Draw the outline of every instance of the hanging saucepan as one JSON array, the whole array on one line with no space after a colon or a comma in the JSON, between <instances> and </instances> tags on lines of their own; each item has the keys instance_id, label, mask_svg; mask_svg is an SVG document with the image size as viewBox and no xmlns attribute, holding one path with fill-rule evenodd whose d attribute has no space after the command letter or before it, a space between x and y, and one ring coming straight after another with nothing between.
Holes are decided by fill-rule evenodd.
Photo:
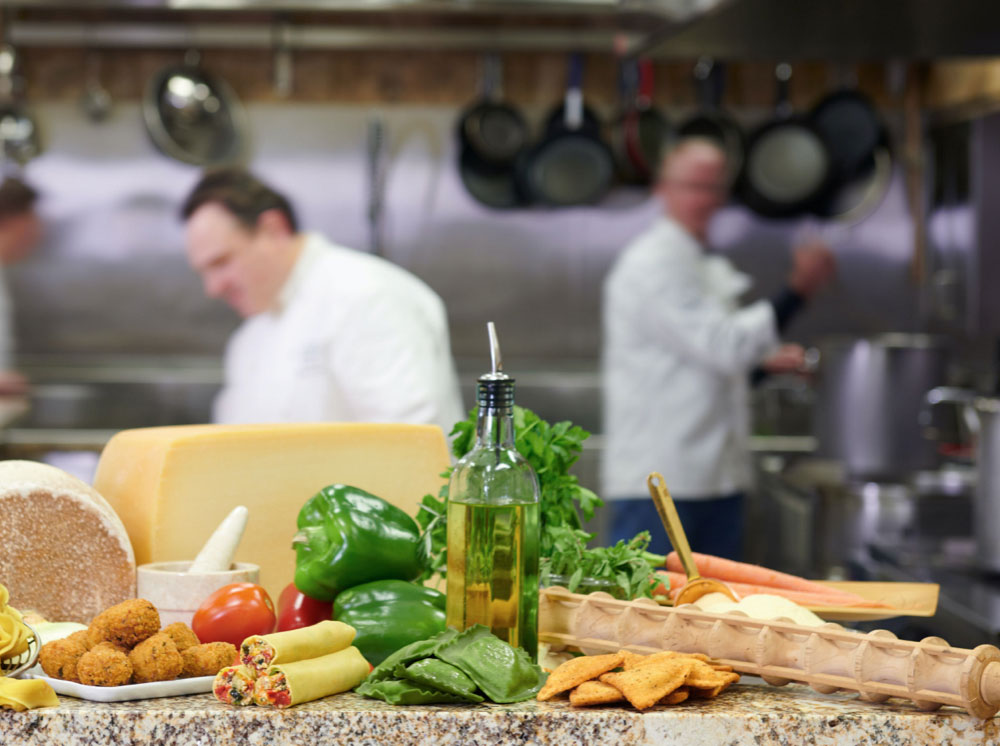
<instances>
[{"instance_id":1,"label":"hanging saucepan","mask_svg":"<svg viewBox=\"0 0 1000 746\"><path fill-rule=\"evenodd\" d=\"M722 102L725 79L723 66L704 56L694 66L694 78L696 97L699 103L699 109L694 116L682 123L677 132L678 139L692 137L706 138L717 142L726 153L730 187L738 181L742 171L745 155L745 139L743 131L733 118L722 109Z\"/></svg>"},{"instance_id":2,"label":"hanging saucepan","mask_svg":"<svg viewBox=\"0 0 1000 746\"><path fill-rule=\"evenodd\" d=\"M23 83L16 75L17 58L14 48L7 43L0 47L0 153L5 160L10 160L22 165L39 154L41 150L41 139L38 124L21 99L20 95Z\"/></svg>"},{"instance_id":3,"label":"hanging saucepan","mask_svg":"<svg viewBox=\"0 0 1000 746\"><path fill-rule=\"evenodd\" d=\"M532 201L551 206L569 206L593 203L601 199L610 186L615 170L610 150L600 137L600 125L595 115L584 107L582 92L582 58L574 54L571 58L565 102L550 115L546 137L532 149L519 167L519 179L526 193Z\"/></svg>"},{"instance_id":4,"label":"hanging saucepan","mask_svg":"<svg viewBox=\"0 0 1000 746\"><path fill-rule=\"evenodd\" d=\"M517 188L514 172L514 162L526 147L529 131L525 120L515 108L500 100L502 76L499 57L487 54L482 61L481 98L463 112L458 121L457 130L459 145L459 167L462 180L468 192L480 203L492 208L511 208L522 204L523 200Z\"/></svg>"},{"instance_id":5,"label":"hanging saucepan","mask_svg":"<svg viewBox=\"0 0 1000 746\"><path fill-rule=\"evenodd\" d=\"M245 156L247 127L243 108L233 92L226 83L200 68L197 53L188 53L183 64L169 66L159 71L147 84L143 102L143 114L146 127L155 146L166 155L184 162L197 165L221 165L239 161Z\"/></svg>"},{"instance_id":6,"label":"hanging saucepan","mask_svg":"<svg viewBox=\"0 0 1000 746\"><path fill-rule=\"evenodd\" d=\"M791 217L811 211L824 199L833 184L832 160L824 138L810 120L794 113L788 100L788 82L791 76L791 67L785 62L776 67L777 90L776 117L756 130L749 139L744 169L739 189L739 196L746 205L762 216L773 218Z\"/></svg>"},{"instance_id":7,"label":"hanging saucepan","mask_svg":"<svg viewBox=\"0 0 1000 746\"><path fill-rule=\"evenodd\" d=\"M813 108L809 118L826 142L831 156L834 186L825 198L817 204L815 211L817 215L853 222L862 219L877 208L888 190L892 172L892 155L887 131L870 99L855 89L845 88L828 95Z\"/></svg>"},{"instance_id":8,"label":"hanging saucepan","mask_svg":"<svg viewBox=\"0 0 1000 746\"><path fill-rule=\"evenodd\" d=\"M622 66L624 105L622 113L611 129L613 152L620 176L627 182L644 185L651 183L659 165L659 161L673 134L671 126L665 115L653 106L654 79L653 64L649 59L623 61Z\"/></svg>"}]
</instances>

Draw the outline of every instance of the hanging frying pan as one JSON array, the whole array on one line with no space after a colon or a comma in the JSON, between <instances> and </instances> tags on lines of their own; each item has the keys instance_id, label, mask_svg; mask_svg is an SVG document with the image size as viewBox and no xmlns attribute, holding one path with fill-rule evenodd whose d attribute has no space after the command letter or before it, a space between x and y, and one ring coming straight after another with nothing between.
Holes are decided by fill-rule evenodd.
<instances>
[{"instance_id":1,"label":"hanging frying pan","mask_svg":"<svg viewBox=\"0 0 1000 746\"><path fill-rule=\"evenodd\" d=\"M458 131L461 143L472 150L480 160L499 165L510 165L527 143L529 135L527 124L518 110L501 100L502 72L500 58L495 55L485 55L482 60L481 98L462 113L458 125Z\"/></svg>"},{"instance_id":2,"label":"hanging frying pan","mask_svg":"<svg viewBox=\"0 0 1000 746\"><path fill-rule=\"evenodd\" d=\"M717 142L726 153L730 187L738 181L742 171L745 155L745 139L743 131L733 118L724 111L721 106L724 86L724 68L709 58L700 58L694 68L694 80L696 96L699 103L699 109L695 115L683 123L678 130L678 139L690 137L703 137Z\"/></svg>"},{"instance_id":3,"label":"hanging frying pan","mask_svg":"<svg viewBox=\"0 0 1000 746\"><path fill-rule=\"evenodd\" d=\"M482 59L481 98L460 115L456 129L458 138L460 176L466 189L472 197L485 206L498 209L506 209L516 207L524 203L516 182L514 163L526 147L528 136L527 124L519 112L511 106L499 100L502 77L499 57L488 55Z\"/></svg>"},{"instance_id":4,"label":"hanging frying pan","mask_svg":"<svg viewBox=\"0 0 1000 746\"><path fill-rule=\"evenodd\" d=\"M826 142L831 156L834 186L826 197L816 206L815 213L821 216L856 221L869 214L877 208L888 189L892 170L892 156L887 131L871 101L857 90L844 88L827 96L814 107L809 117Z\"/></svg>"},{"instance_id":5,"label":"hanging frying pan","mask_svg":"<svg viewBox=\"0 0 1000 746\"><path fill-rule=\"evenodd\" d=\"M779 218L796 216L814 209L827 194L833 184L832 160L825 141L820 133L809 119L794 113L788 100L788 85L791 75L791 66L783 62L776 67L777 92L776 117L756 130L749 139L744 169L739 190L742 201L753 210L764 217Z\"/></svg>"},{"instance_id":6,"label":"hanging frying pan","mask_svg":"<svg viewBox=\"0 0 1000 746\"><path fill-rule=\"evenodd\" d=\"M520 168L519 177L526 193L532 201L551 206L568 206L594 203L605 195L613 179L614 167L611 151L600 138L600 127L595 115L584 108L582 92L582 58L574 54L571 58L565 102L550 117L546 137L532 149Z\"/></svg>"},{"instance_id":7,"label":"hanging frying pan","mask_svg":"<svg viewBox=\"0 0 1000 746\"><path fill-rule=\"evenodd\" d=\"M146 87L143 102L143 115L147 130L155 146L167 156L195 165L212 166L237 162L245 156L247 127L242 106L229 86L200 67L197 53L189 52L183 64L167 66L154 75Z\"/></svg>"},{"instance_id":8,"label":"hanging frying pan","mask_svg":"<svg viewBox=\"0 0 1000 746\"><path fill-rule=\"evenodd\" d=\"M655 87L652 61L648 59L623 61L623 89L626 99L622 113L611 129L614 156L619 172L624 180L634 184L648 185L652 180L658 168L661 157L673 134L669 121L653 104L652 99Z\"/></svg>"},{"instance_id":9,"label":"hanging frying pan","mask_svg":"<svg viewBox=\"0 0 1000 746\"><path fill-rule=\"evenodd\" d=\"M0 47L0 157L22 166L41 152L41 138L38 123L21 99L23 81L16 75L17 57L14 48L7 43Z\"/></svg>"}]
</instances>

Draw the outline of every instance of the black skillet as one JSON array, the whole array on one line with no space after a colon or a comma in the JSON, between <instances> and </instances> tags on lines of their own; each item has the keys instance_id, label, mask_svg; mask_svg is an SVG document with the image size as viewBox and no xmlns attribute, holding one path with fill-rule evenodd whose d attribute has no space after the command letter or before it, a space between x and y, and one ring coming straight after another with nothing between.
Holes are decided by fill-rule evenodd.
<instances>
[{"instance_id":1,"label":"black skillet","mask_svg":"<svg viewBox=\"0 0 1000 746\"><path fill-rule=\"evenodd\" d=\"M801 215L816 209L834 186L834 174L831 154L821 133L809 118L794 113L788 101L788 82L791 76L791 67L784 62L776 67L777 92L776 117L759 128L749 138L744 168L738 191L742 201L761 216L772 218L785 218Z\"/></svg>"},{"instance_id":2,"label":"black skillet","mask_svg":"<svg viewBox=\"0 0 1000 746\"><path fill-rule=\"evenodd\" d=\"M527 155L519 168L519 177L525 193L531 201L548 206L569 206L593 203L601 199L609 189L614 173L614 165L610 150L600 138L600 125L595 115L584 106L582 94L582 60L579 55L572 55L565 101L550 116L546 135Z\"/></svg>"},{"instance_id":3,"label":"black skillet","mask_svg":"<svg viewBox=\"0 0 1000 746\"><path fill-rule=\"evenodd\" d=\"M854 221L870 213L878 206L888 189L892 168L892 155L887 131L875 107L869 98L855 89L844 88L826 96L812 109L809 118L824 138L831 155L834 186L814 211L820 216Z\"/></svg>"},{"instance_id":4,"label":"black skillet","mask_svg":"<svg viewBox=\"0 0 1000 746\"><path fill-rule=\"evenodd\" d=\"M472 150L480 160L499 165L510 165L527 143L529 135L526 121L516 108L501 100L502 72L499 58L494 55L485 55L482 61L481 98L463 112L458 123L458 132L462 144Z\"/></svg>"},{"instance_id":5,"label":"black skillet","mask_svg":"<svg viewBox=\"0 0 1000 746\"><path fill-rule=\"evenodd\" d=\"M471 196L485 206L500 209L516 208L524 202L516 183L515 162L527 144L528 130L525 120L514 107L500 100L501 71L499 58L490 54L482 59L481 98L465 110L459 118L456 129L459 143L459 170L464 185Z\"/></svg>"},{"instance_id":6,"label":"black skillet","mask_svg":"<svg viewBox=\"0 0 1000 746\"><path fill-rule=\"evenodd\" d=\"M744 163L746 143L743 131L733 118L723 110L721 105L723 94L725 78L723 67L709 58L700 58L694 68L694 80L696 96L699 103L699 109L694 116L682 123L677 132L678 139L692 137L706 138L718 143L726 153L730 187L738 181Z\"/></svg>"}]
</instances>

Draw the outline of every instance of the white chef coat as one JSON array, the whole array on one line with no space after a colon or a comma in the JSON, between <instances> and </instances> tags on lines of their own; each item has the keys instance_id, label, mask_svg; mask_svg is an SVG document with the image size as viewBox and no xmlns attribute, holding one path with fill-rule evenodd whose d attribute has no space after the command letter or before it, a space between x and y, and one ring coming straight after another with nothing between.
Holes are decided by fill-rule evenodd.
<instances>
[{"instance_id":1,"label":"white chef coat","mask_svg":"<svg viewBox=\"0 0 1000 746\"><path fill-rule=\"evenodd\" d=\"M618 258L604 284L603 313L603 371L605 446L603 457L603 496L612 499L647 495L646 478L651 471L661 471L672 494L689 499L720 497L746 488L752 483L749 452L748 371L777 348L778 338L773 306L765 300L738 309L738 299L751 283L723 257L707 255L700 243L676 222L664 216L626 248Z\"/></svg>"},{"instance_id":2,"label":"white chef coat","mask_svg":"<svg viewBox=\"0 0 1000 746\"><path fill-rule=\"evenodd\" d=\"M443 302L426 284L405 270L381 258L331 244L319 235L308 234L300 255L282 289L275 309L247 318L230 339L225 353L225 385L215 402L214 420L223 423L338 421L438 424L448 434L455 422L465 417L450 349L446 312Z\"/></svg>"}]
</instances>

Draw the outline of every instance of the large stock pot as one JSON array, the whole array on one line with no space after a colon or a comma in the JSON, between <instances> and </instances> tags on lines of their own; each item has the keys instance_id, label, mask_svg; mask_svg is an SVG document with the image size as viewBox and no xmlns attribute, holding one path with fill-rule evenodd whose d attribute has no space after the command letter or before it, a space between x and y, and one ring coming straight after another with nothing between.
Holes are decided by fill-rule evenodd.
<instances>
[{"instance_id":1,"label":"large stock pot","mask_svg":"<svg viewBox=\"0 0 1000 746\"><path fill-rule=\"evenodd\" d=\"M980 566L986 569L1000 572L1000 398L980 396L974 392L960 389L941 387L929 391L926 398L929 408L924 419L926 424L934 426L935 420L931 415L931 410L941 403L953 403L963 407L971 437L975 445L975 457L977 476L976 494L974 505L974 530L976 541L977 558ZM934 429L928 432L936 440L940 440Z\"/></svg>"},{"instance_id":2,"label":"large stock pot","mask_svg":"<svg viewBox=\"0 0 1000 746\"><path fill-rule=\"evenodd\" d=\"M924 335L902 334L884 334L875 337L832 339L820 345L814 429L818 442L818 455L842 462L848 475L854 478L883 481L905 481L913 472L935 468L940 464L936 446L925 438L919 421L922 406L928 390L945 383L947 350L940 340Z\"/></svg>"}]
</instances>

